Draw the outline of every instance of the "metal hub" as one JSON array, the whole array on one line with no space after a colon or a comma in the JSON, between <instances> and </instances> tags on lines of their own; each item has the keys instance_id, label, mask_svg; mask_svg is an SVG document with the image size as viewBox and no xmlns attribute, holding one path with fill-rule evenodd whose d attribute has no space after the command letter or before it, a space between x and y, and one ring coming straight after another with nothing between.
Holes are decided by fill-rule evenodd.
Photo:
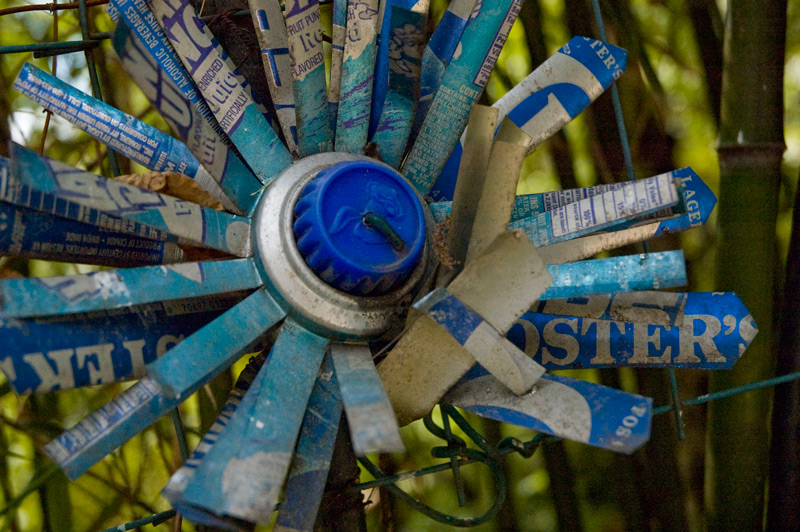
<instances>
[{"instance_id":1,"label":"metal hub","mask_svg":"<svg viewBox=\"0 0 800 532\"><path fill-rule=\"evenodd\" d=\"M394 169L365 156L335 152L328 152L307 157L295 163L275 179L266 189L257 207L253 232L253 248L260 261L261 274L272 294L290 315L311 329L330 337L342 339L370 339L380 337L402 327L403 315L432 271L433 262L431 258L433 221L427 208L422 208L426 221L426 239L421 259L405 281L385 294L374 296L358 296L338 290L321 279L307 264L297 245L293 226L295 219L295 206L305 187L319 172L343 162L367 162L385 167L390 172L397 173ZM417 202L424 207L424 200L414 191Z\"/></svg>"}]
</instances>

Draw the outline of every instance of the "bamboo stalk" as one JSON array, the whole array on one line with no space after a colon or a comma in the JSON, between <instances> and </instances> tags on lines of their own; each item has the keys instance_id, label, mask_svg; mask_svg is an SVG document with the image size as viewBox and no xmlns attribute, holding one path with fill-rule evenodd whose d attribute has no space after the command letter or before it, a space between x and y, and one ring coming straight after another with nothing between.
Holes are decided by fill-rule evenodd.
<instances>
[{"instance_id":1,"label":"bamboo stalk","mask_svg":"<svg viewBox=\"0 0 800 532\"><path fill-rule=\"evenodd\" d=\"M774 356L772 330L776 248L775 235L781 157L785 147L783 141L783 77L786 21L786 1L754 3L743 0L732 0L729 5L726 24L719 155L721 174L720 196L718 209L720 237L716 271L716 285L719 290L735 290L750 310L760 332L733 371L712 373L710 381L711 392L772 377ZM763 390L712 403L709 408L706 460L706 506L708 531L762 530L765 479L767 471L770 391Z\"/></svg>"},{"instance_id":2,"label":"bamboo stalk","mask_svg":"<svg viewBox=\"0 0 800 532\"><path fill-rule=\"evenodd\" d=\"M769 503L767 517L767 531L797 530L800 526L800 501L797 496L800 489L800 380L775 386L774 404L772 419L772 441L770 457ZM800 187L794 205L792 234L787 262L776 373L782 375L800 371L800 300L797 296L800 291Z\"/></svg>"}]
</instances>

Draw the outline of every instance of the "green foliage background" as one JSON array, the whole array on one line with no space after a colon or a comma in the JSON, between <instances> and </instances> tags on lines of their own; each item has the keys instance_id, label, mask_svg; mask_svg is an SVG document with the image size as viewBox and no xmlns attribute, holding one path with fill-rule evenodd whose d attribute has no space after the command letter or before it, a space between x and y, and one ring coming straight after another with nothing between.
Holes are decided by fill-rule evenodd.
<instances>
[{"instance_id":1,"label":"green foliage background","mask_svg":"<svg viewBox=\"0 0 800 532\"><path fill-rule=\"evenodd\" d=\"M505 461L510 496L497 519L476 529L482 531L526 531L577 530L608 532L627 530L704 530L707 510L703 492L705 409L696 406L685 411L687 439L678 441L672 417L656 418L652 443L630 458L568 442L551 446L526 460L514 454ZM721 62L723 22L727 6L723 0L609 0L602 2L611 42L629 49L627 72L619 84L637 175L643 177L689 165L718 193L720 173L716 148L718 142L721 64L710 63L705 52L717 51ZM160 420L74 483L57 473L17 505L15 501L36 476L51 466L39 451L48 440L112 398L126 385L67 391L40 397L17 397L0 378L0 508L12 504L0 517L0 532L99 530L170 508L158 492L181 461L171 420ZM618 135L607 95L527 159L518 191L528 193L625 180ZM529 0L513 29L486 90L485 102L494 102L575 34L597 36L588 3L582 0ZM790 0L784 81L786 145L777 232L780 258L786 256L800 156L800 0ZM53 59L33 59L29 53L0 56L0 116L0 122L8 122L13 140L37 149L42 142L44 115L39 107L9 88L25 60L52 72ZM490 474L477 465L464 468L468 507L458 508L450 472L402 482L401 488L442 511L464 516L475 515L491 504L493 492ZM654 249L684 248L693 291L713 291L717 228L715 214L706 227L654 242ZM48 156L109 176L104 148L60 118L52 117L44 147ZM127 80L106 40L98 53L101 81L107 102L167 131L166 125L135 86ZM180 407L192 448L213 420L243 363L238 364ZM450 529L388 499L384 492L377 490L364 493L372 502L366 507L370 530L432 531ZM657 404L668 403L666 374L658 371L582 371L580 377L652 396ZM0 46L54 40L52 13L41 11L0 17ZM430 447L443 444L416 423L403 430L408 452L379 460L386 472L411 470L441 462L430 457ZM1 257L0 268L36 277L87 271L83 267ZM82 53L58 56L57 76L91 93ZM508 435L530 440L531 432L470 417L478 429L493 443ZM682 397L696 396L707 391L707 377L697 372L678 372ZM82 38L75 11L59 12L58 41ZM110 31L113 26L101 7L91 9L95 31ZM432 18L442 15L447 0L432 0ZM0 9L28 4L13 0L0 0ZM143 170L122 159L124 173ZM176 525L171 520L158 528L169 531ZM183 521L182 530L194 529Z\"/></svg>"}]
</instances>

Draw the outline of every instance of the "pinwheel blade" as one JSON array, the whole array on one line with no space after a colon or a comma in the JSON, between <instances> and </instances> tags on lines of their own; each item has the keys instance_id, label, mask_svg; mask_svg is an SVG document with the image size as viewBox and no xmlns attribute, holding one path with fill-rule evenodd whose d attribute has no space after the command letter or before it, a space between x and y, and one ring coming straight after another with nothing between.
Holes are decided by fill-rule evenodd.
<instances>
[{"instance_id":1,"label":"pinwheel blade","mask_svg":"<svg viewBox=\"0 0 800 532\"><path fill-rule=\"evenodd\" d=\"M547 264L558 264L585 259L598 253L642 241L665 234L679 232L700 226L707 221L716 203L716 197L698 175L690 167L670 172L677 186L681 201L679 205L665 212L667 218L659 221L651 222L634 220L620 224L621 228L611 232L588 236L540 247L540 255ZM550 203L559 203L566 200L559 197L557 192L550 197L534 198L525 198L522 204L517 203L518 211L538 210ZM442 205L439 210L446 207Z\"/></svg>"},{"instance_id":2,"label":"pinwheel blade","mask_svg":"<svg viewBox=\"0 0 800 532\"><path fill-rule=\"evenodd\" d=\"M390 66L390 48L396 53L397 48L391 44L408 43L413 47L418 47L415 57L416 71L415 77L417 89L413 98L415 106L418 98L420 71L420 61L427 37L426 22L419 26L415 18L412 18L412 25L407 32L397 33L399 20L405 16L395 19L393 13L394 8L417 13L426 21L429 8L430 0L393 0L380 3L377 28L377 49L374 72L373 92L371 104L369 132L368 137L373 137L379 124L387 94L390 74L392 70ZM414 32L421 27L423 35L415 36ZM402 37L406 37L408 41L395 40ZM401 55L406 56L409 52L405 51ZM412 109L412 121L414 110Z\"/></svg>"},{"instance_id":3,"label":"pinwheel blade","mask_svg":"<svg viewBox=\"0 0 800 532\"><path fill-rule=\"evenodd\" d=\"M69 196L64 197L57 194L42 191L28 186L6 172L0 172L0 200L8 213L14 212L14 226L18 231L12 234L11 252L15 252L23 247L23 237L26 228L16 221L31 214L50 215L56 225L57 234L64 234L64 242L84 242L77 229L87 225L97 228L99 232L108 232L112 234L103 243L111 248L110 255L127 256L132 260L148 262L168 261L182 257L180 250L163 247L164 255L160 254L163 241L176 242L178 238L159 229L117 216L91 206L87 206L71 200ZM114 245L123 248L131 245L135 240L141 244L142 254L132 253L128 254L121 249L113 252ZM44 248L44 242L51 240L45 237L39 247L32 242L24 244L34 251L54 251ZM123 241L115 240L119 233L134 237ZM12 151L19 151L24 154L27 150L11 144ZM68 247L63 243L59 243L64 251L80 253ZM62 218L79 224L60 224ZM20 174L24 178L30 175L27 168ZM35 222L42 219L41 215L29 219ZM65 229L73 228L77 231L71 235ZM34 231L38 233L42 230L34 226ZM152 256L147 253L151 251L156 252ZM8 221L4 231L8 231ZM95 240L89 235L89 241ZM77 173L85 174L78 169ZM93 176L97 179L104 179L97 176Z\"/></svg>"},{"instance_id":4,"label":"pinwheel blade","mask_svg":"<svg viewBox=\"0 0 800 532\"><path fill-rule=\"evenodd\" d=\"M347 0L333 0L331 17L332 22L331 56L330 79L328 91L329 113L331 128L335 133L338 117L338 107L340 99L342 67L346 34Z\"/></svg>"},{"instance_id":5,"label":"pinwheel blade","mask_svg":"<svg viewBox=\"0 0 800 532\"><path fill-rule=\"evenodd\" d=\"M156 171L175 171L196 179L200 185L215 197L232 207L231 202L220 189L217 183L185 145L146 123L122 112L107 104L80 91L68 84L26 62L14 83L14 88L52 112L69 121L109 147L147 168Z\"/></svg>"},{"instance_id":6,"label":"pinwheel blade","mask_svg":"<svg viewBox=\"0 0 800 532\"><path fill-rule=\"evenodd\" d=\"M253 100L248 85L240 82L236 71L227 63L228 58L202 19L197 16L188 0L159 0L147 2L184 65L191 75L222 129L228 136L251 169L263 184L267 184L292 163L292 157Z\"/></svg>"},{"instance_id":7,"label":"pinwheel blade","mask_svg":"<svg viewBox=\"0 0 800 532\"><path fill-rule=\"evenodd\" d=\"M269 522L288 473L291 459L314 383L329 341L306 330L288 320L282 327L278 338L269 355L267 364L263 367L226 429L209 450L174 504L179 508L186 506L203 509L219 516L230 517L253 522Z\"/></svg>"},{"instance_id":8,"label":"pinwheel blade","mask_svg":"<svg viewBox=\"0 0 800 532\"><path fill-rule=\"evenodd\" d=\"M342 412L342 405L336 385L336 378L330 356L326 356L323 363L311 394L301 429L296 451L292 461L282 503L276 521L274 532L312 532L319 506L322 500Z\"/></svg>"},{"instance_id":9,"label":"pinwheel blade","mask_svg":"<svg viewBox=\"0 0 800 532\"><path fill-rule=\"evenodd\" d=\"M626 51L617 47L584 37L574 37L563 47L507 93L492 106L499 111L498 121L502 121L506 116L532 137L531 150L548 138L577 116L621 75L626 65ZM464 143L464 136L457 145L429 194L438 201L452 199Z\"/></svg>"},{"instance_id":10,"label":"pinwheel blade","mask_svg":"<svg viewBox=\"0 0 800 532\"><path fill-rule=\"evenodd\" d=\"M528 147L531 141L531 137L507 119L502 124L492 147L485 179L478 199L467 251L467 263L478 256L501 234L507 230L514 204L517 185Z\"/></svg>"},{"instance_id":11,"label":"pinwheel blade","mask_svg":"<svg viewBox=\"0 0 800 532\"><path fill-rule=\"evenodd\" d=\"M551 279L529 239L519 232L510 232L500 236L481 256L470 262L448 287L448 291L498 332L504 334L517 318L525 312L550 284ZM447 333L429 316L421 316L410 328L379 366L378 370L401 425L406 424L426 414L438 401L474 364L475 360L456 338Z\"/></svg>"},{"instance_id":12,"label":"pinwheel blade","mask_svg":"<svg viewBox=\"0 0 800 532\"><path fill-rule=\"evenodd\" d=\"M175 507L180 506L181 513L194 522L227 530L240 530L241 523L212 514L203 509L190 506L181 502L182 493L194 476L199 465L224 432L229 429L232 420L239 409L245 413L251 412L255 398L255 394L247 395L247 391L257 382L256 386L260 386L265 375L259 371L265 364L267 353L263 352L251 359L238 378L234 388L219 415L190 456L186 459L182 465L171 477L167 485L162 491L162 495ZM236 418L234 425L238 424L242 418Z\"/></svg>"},{"instance_id":13,"label":"pinwheel blade","mask_svg":"<svg viewBox=\"0 0 800 532\"><path fill-rule=\"evenodd\" d=\"M355 153L362 153L367 142L370 114L375 61L377 50L377 31L379 7L379 0L348 0L346 30L347 37L344 46L341 75L335 142L336 151Z\"/></svg>"},{"instance_id":14,"label":"pinwheel blade","mask_svg":"<svg viewBox=\"0 0 800 532\"><path fill-rule=\"evenodd\" d=\"M557 375L546 374L538 381L533 390L526 394L519 396L513 394L493 377L486 375L461 383L448 393L442 401L484 417L521 426L563 438L630 455L649 440L652 416L652 399L591 383Z\"/></svg>"},{"instance_id":15,"label":"pinwheel blade","mask_svg":"<svg viewBox=\"0 0 800 532\"><path fill-rule=\"evenodd\" d=\"M244 353L267 331L286 315L263 288L259 290L202 328L146 367L147 376L105 406L89 416L45 446L45 452L74 480L106 455L175 407ZM205 348L212 344L216 348L210 352ZM204 357L194 356L200 352L207 353Z\"/></svg>"},{"instance_id":16,"label":"pinwheel blade","mask_svg":"<svg viewBox=\"0 0 800 532\"><path fill-rule=\"evenodd\" d=\"M168 266L155 266L118 270L102 271L76 275L26 279L0 279L0 311L9 317L20 318L50 316L115 309L150 303L215 295L257 288L263 284L252 259L240 259L223 261L184 263Z\"/></svg>"},{"instance_id":17,"label":"pinwheel blade","mask_svg":"<svg viewBox=\"0 0 800 532\"><path fill-rule=\"evenodd\" d=\"M132 236L128 234L107 231L97 226L15 205L0 200L0 254L13 254L17 257L118 267L173 263L182 260L184 252L173 243ZM97 219L102 215L97 211Z\"/></svg>"},{"instance_id":18,"label":"pinwheel blade","mask_svg":"<svg viewBox=\"0 0 800 532\"><path fill-rule=\"evenodd\" d=\"M684 229L690 225L699 226L706 222L716 203L716 198L708 187L690 167L687 167L670 172L678 190L681 200L680 204L658 215L663 224L658 234ZM532 194L516 195L510 222L518 222L590 197L614 190L620 190L625 182L588 187ZM441 223L448 214L455 216L453 201L438 201L430 204L430 208L437 223ZM464 134L470 135L471 125ZM471 154L472 148L466 153Z\"/></svg>"},{"instance_id":19,"label":"pinwheel blade","mask_svg":"<svg viewBox=\"0 0 800 532\"><path fill-rule=\"evenodd\" d=\"M333 133L330 124L325 74L325 64L323 52L323 35L318 1L288 0L285 5L285 25L288 37L288 46L291 62L290 74L293 80L294 102L296 113L297 133L300 156L305 156L333 150Z\"/></svg>"},{"instance_id":20,"label":"pinwheel blade","mask_svg":"<svg viewBox=\"0 0 800 532\"><path fill-rule=\"evenodd\" d=\"M493 138L497 125L497 109L476 104L470 114L465 142L467 150L459 170L459 179L455 189L452 213L449 222L447 246L448 252L455 263L455 274L462 269L467 257L467 250L471 237L478 207L476 198L480 198L483 190L492 149ZM437 222L441 223L445 220L437 218ZM437 210L431 209L435 217Z\"/></svg>"},{"instance_id":21,"label":"pinwheel blade","mask_svg":"<svg viewBox=\"0 0 800 532\"><path fill-rule=\"evenodd\" d=\"M421 63L421 76L419 100L412 128L411 139L416 138L432 103L446 69L450 63L459 44L464 31L470 19L476 0L453 0L449 4L426 46L423 52Z\"/></svg>"},{"instance_id":22,"label":"pinwheel blade","mask_svg":"<svg viewBox=\"0 0 800 532\"><path fill-rule=\"evenodd\" d=\"M381 112L371 139L375 144L382 161L395 168L399 168L408 141L419 85L420 58L427 17L427 2L422 2L410 10L396 5L388 8L391 12L391 21L389 26L380 38L384 41L392 39L395 44L396 51L388 58L388 86L384 85L383 95L373 94L373 112L376 108L376 99L381 97ZM378 89L378 68L379 60L376 64L376 76L374 89ZM388 44L383 51L388 55Z\"/></svg>"},{"instance_id":23,"label":"pinwheel blade","mask_svg":"<svg viewBox=\"0 0 800 532\"><path fill-rule=\"evenodd\" d=\"M683 250L666 252L643 254L575 262L559 265L548 265L547 269L553 279L552 285L541 295L540 300L577 297L593 294L661 289L679 287L687 284L686 269Z\"/></svg>"},{"instance_id":24,"label":"pinwheel blade","mask_svg":"<svg viewBox=\"0 0 800 532\"><path fill-rule=\"evenodd\" d=\"M233 294L199 299L178 300L108 313L94 313L78 317L35 319L14 319L0 314L0 342L4 346L0 361L0 367L17 394L38 393L121 381L143 377L147 365L241 300L243 295Z\"/></svg>"},{"instance_id":25,"label":"pinwheel blade","mask_svg":"<svg viewBox=\"0 0 800 532\"><path fill-rule=\"evenodd\" d=\"M130 222L142 224L178 238L183 242L208 247L239 256L250 256L250 219L203 207L194 203L104 178L39 155L16 144L12 146L13 175L24 184L54 196L60 202L68 201L119 217L124 221L123 228L118 229L112 224L110 228L125 231ZM104 221L101 213L99 224Z\"/></svg>"},{"instance_id":26,"label":"pinwheel blade","mask_svg":"<svg viewBox=\"0 0 800 532\"><path fill-rule=\"evenodd\" d=\"M512 345L476 313L443 288L438 288L416 303L415 308L423 312L457 340L474 359L514 393L519 394L527 392L545 371L542 367L532 361Z\"/></svg>"},{"instance_id":27,"label":"pinwheel blade","mask_svg":"<svg viewBox=\"0 0 800 532\"><path fill-rule=\"evenodd\" d=\"M447 68L428 112L402 169L403 173L422 194L427 194L444 166L450 154L455 147L467 123L470 109L480 96L519 11L522 0L498 0L481 3L476 16L465 29L460 43L461 53Z\"/></svg>"},{"instance_id":28,"label":"pinwheel blade","mask_svg":"<svg viewBox=\"0 0 800 532\"><path fill-rule=\"evenodd\" d=\"M734 293L699 293L633 292L593 296L577 299L555 299L538 303L534 308L535 312L526 313L509 331L507 336L517 346L549 369L596 368L629 366L640 367L667 367L709 369L730 369L737 362L758 332L755 324L748 310Z\"/></svg>"},{"instance_id":29,"label":"pinwheel blade","mask_svg":"<svg viewBox=\"0 0 800 532\"><path fill-rule=\"evenodd\" d=\"M335 344L330 348L340 392L348 422L354 451L357 456L363 456L369 453L386 453L403 451L404 447L394 412L378 375L368 346L351 344Z\"/></svg>"},{"instance_id":30,"label":"pinwheel blade","mask_svg":"<svg viewBox=\"0 0 800 532\"><path fill-rule=\"evenodd\" d=\"M287 34L286 22L279 0L248 0L257 39L259 43L270 96L275 107L277 119L280 125L288 149L295 157L300 155L297 144L298 137L293 77L292 72L292 59L290 55L290 45Z\"/></svg>"},{"instance_id":31,"label":"pinwheel blade","mask_svg":"<svg viewBox=\"0 0 800 532\"><path fill-rule=\"evenodd\" d=\"M111 5L116 7L120 17L113 39L114 48L124 69L205 168L229 199L227 203L221 201L227 209L232 201L235 208L231 210L237 214L251 212L259 196L257 192L263 185L236 153L230 140L222 130L207 103L202 98L193 81L145 3L132 0L113 0Z\"/></svg>"},{"instance_id":32,"label":"pinwheel blade","mask_svg":"<svg viewBox=\"0 0 800 532\"><path fill-rule=\"evenodd\" d=\"M512 222L509 227L513 229L522 228L537 247L572 239L589 233L608 229L624 223L665 209L677 204L680 198L672 177L672 171L645 179L620 184L619 189L609 191L568 204L540 214Z\"/></svg>"}]
</instances>

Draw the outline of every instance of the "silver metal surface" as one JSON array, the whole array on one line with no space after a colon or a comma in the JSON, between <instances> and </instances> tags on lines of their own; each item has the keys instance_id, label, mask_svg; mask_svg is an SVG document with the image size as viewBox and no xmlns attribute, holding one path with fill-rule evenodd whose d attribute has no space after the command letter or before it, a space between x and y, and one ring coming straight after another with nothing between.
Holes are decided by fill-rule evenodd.
<instances>
[{"instance_id":1,"label":"silver metal surface","mask_svg":"<svg viewBox=\"0 0 800 532\"><path fill-rule=\"evenodd\" d=\"M423 209L426 214L427 241L422 260L406 283L395 291L378 297L362 297L350 295L332 288L314 274L298 251L293 230L294 206L304 187L322 169L344 161L369 161L376 164L382 163L361 155L333 152L328 152L307 157L293 164L268 186L257 209L253 232L253 244L267 286L288 314L312 330L333 338L375 338L392 331L399 332L403 325L403 314L412 301L423 282L431 273L433 263L431 259L432 239L430 230L434 224L427 208ZM383 165L392 172L397 172L387 165Z\"/></svg>"}]
</instances>

